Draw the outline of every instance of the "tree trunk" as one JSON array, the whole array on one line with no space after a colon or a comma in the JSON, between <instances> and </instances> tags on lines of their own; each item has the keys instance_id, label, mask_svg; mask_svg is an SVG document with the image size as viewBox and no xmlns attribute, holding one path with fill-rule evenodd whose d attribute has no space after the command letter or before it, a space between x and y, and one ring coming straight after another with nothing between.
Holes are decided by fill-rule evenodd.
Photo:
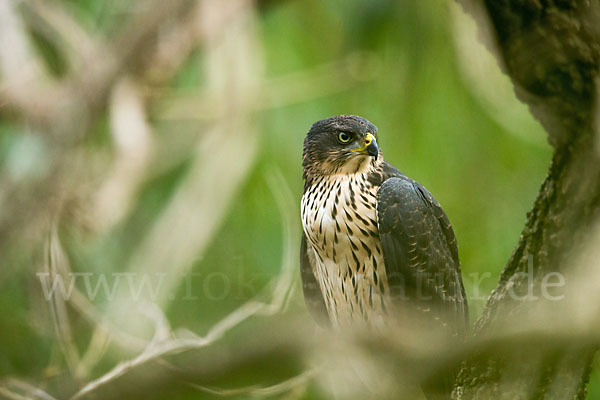
<instances>
[{"instance_id":1,"label":"tree trunk","mask_svg":"<svg viewBox=\"0 0 600 400\"><path fill-rule=\"evenodd\" d=\"M487 32L492 40L488 43L504 70L511 78L518 98L528 104L532 113L542 124L554 149L554 155L548 174L527 220L518 245L503 271L498 285L490 297L482 315L475 324L474 335L481 336L521 324L529 317L532 303L549 302L540 292L540 284L549 273L555 272L567 276L565 293L572 293L569 276L574 268L573 258L583 251L600 213L600 136L597 118L598 75L600 54L600 2L596 0L461 0L462 6L475 17L483 33ZM536 398L553 399L584 398L586 385L595 348L594 344L573 341L557 345L541 340L538 346L509 346L489 352L479 352L466 361L459 375L453 395L457 399L507 399ZM568 313L557 313L550 319L541 318L538 326L557 326L570 323ZM522 301L528 295L539 298L534 301Z\"/></svg>"}]
</instances>

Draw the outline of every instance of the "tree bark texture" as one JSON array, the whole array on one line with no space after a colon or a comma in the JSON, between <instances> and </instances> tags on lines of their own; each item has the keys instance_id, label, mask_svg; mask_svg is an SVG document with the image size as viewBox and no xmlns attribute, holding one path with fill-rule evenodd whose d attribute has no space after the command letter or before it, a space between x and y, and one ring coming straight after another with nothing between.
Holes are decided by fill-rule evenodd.
<instances>
[{"instance_id":1,"label":"tree bark texture","mask_svg":"<svg viewBox=\"0 0 600 400\"><path fill-rule=\"evenodd\" d=\"M532 287L535 295L539 295L539 284L545 275L554 271L568 276L574 258L583 250L584 244L600 214L600 136L598 126L598 77L600 53L600 0L459 0L464 8L476 18L481 31L488 34L490 47L504 71L511 77L518 98L529 105L531 111L548 133L548 141L555 150L547 177L530 212L519 242L501 275L498 285L489 298L484 312L475 324L474 335L486 335L509 326L521 323L531 302L517 300L509 294L526 295ZM580 343L558 347L542 341L535 348L507 347L491 352L475 354L466 361L458 377L453 395L457 399L581 399L585 397L585 389L595 348L594 344ZM568 315L558 315L547 324L569 324ZM528 283L527 271L532 271L534 286Z\"/></svg>"}]
</instances>

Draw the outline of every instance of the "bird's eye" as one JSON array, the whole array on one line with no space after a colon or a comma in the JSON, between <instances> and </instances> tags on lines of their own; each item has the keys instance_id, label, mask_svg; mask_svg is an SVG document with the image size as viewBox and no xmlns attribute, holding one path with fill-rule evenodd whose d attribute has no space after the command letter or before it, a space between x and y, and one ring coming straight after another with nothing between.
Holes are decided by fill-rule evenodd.
<instances>
[{"instance_id":1,"label":"bird's eye","mask_svg":"<svg viewBox=\"0 0 600 400\"><path fill-rule=\"evenodd\" d=\"M338 137L338 141L343 144L345 144L351 141L352 137L353 136L349 133L345 132L341 131L343 132L339 132Z\"/></svg>"}]
</instances>

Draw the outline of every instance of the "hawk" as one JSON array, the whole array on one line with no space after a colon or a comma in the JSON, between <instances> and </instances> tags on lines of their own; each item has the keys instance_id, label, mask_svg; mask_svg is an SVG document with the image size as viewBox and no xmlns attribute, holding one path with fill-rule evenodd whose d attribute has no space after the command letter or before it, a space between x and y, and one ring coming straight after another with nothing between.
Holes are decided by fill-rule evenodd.
<instances>
[{"instance_id":1,"label":"hawk","mask_svg":"<svg viewBox=\"0 0 600 400\"><path fill-rule=\"evenodd\" d=\"M343 327L366 323L370 326L384 325L401 301L440 322L457 335L466 331L468 309L461 275L456 238L450 223L440 205L425 187L405 175L385 160L377 144L377 127L366 119L350 115L340 115L321 120L312 125L304 141L303 162L304 192L301 203L303 234L301 245L301 271L304 295L309 311L317 320L338 327Z\"/></svg>"}]
</instances>

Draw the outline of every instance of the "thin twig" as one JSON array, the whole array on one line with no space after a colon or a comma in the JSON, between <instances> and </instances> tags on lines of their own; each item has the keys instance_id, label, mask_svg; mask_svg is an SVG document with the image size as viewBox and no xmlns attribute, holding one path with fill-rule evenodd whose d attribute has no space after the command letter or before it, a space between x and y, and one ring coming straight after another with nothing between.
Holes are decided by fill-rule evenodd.
<instances>
[{"instance_id":1,"label":"thin twig","mask_svg":"<svg viewBox=\"0 0 600 400\"><path fill-rule=\"evenodd\" d=\"M43 390L30 384L30 383L14 378L8 378L0 382L0 395L5 396L9 399L14 400L56 400L55 398ZM17 389L23 393L23 395L15 392L8 387L10 387Z\"/></svg>"},{"instance_id":2,"label":"thin twig","mask_svg":"<svg viewBox=\"0 0 600 400\"><path fill-rule=\"evenodd\" d=\"M64 299L59 294L54 295L49 303L50 312L60 348L64 356L70 372L74 375L79 361L79 354L72 335L70 323ZM54 282L67 276L69 270L66 257L64 253L58 237L56 223L53 223L50 231L46 249L46 260L45 269L49 274L50 282Z\"/></svg>"},{"instance_id":3,"label":"thin twig","mask_svg":"<svg viewBox=\"0 0 600 400\"><path fill-rule=\"evenodd\" d=\"M306 371L301 374L276 384L269 386L263 387L255 385L247 387L231 389L214 388L191 383L188 385L206 393L222 397L226 397L243 395L252 396L269 397L282 394L291 390L297 387L305 384L315 375L318 369Z\"/></svg>"}]
</instances>

